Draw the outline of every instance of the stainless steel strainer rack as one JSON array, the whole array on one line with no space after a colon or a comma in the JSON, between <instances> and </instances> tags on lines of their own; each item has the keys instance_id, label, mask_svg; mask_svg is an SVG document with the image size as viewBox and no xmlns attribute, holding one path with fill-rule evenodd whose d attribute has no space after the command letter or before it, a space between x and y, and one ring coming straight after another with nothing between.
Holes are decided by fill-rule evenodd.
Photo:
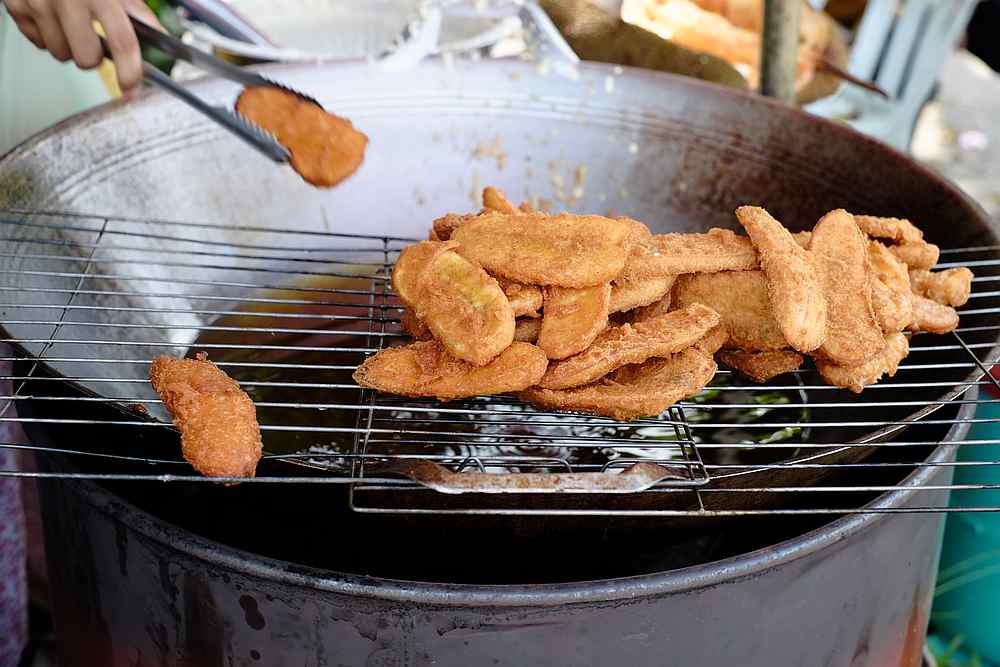
<instances>
[{"instance_id":1,"label":"stainless steel strainer rack","mask_svg":"<svg viewBox=\"0 0 1000 667\"><path fill-rule=\"evenodd\" d=\"M387 283L392 262L411 239L9 210L0 212L0 310L5 342L17 351L0 359L14 369L0 378L0 422L19 422L32 442L3 442L0 446L50 455L42 472L0 471L0 475L83 479L212 482L193 473L180 458L177 435L145 378L153 356L205 351L241 383L256 401L267 453L255 483L350 483L352 507L358 511L455 513L693 515L948 511L948 490L974 495L968 511L1000 510L1000 483L955 484L951 473L961 469L989 470L1000 464L983 456L955 461L956 446L987 451L1000 437L966 437L966 429L1000 422L983 411L1000 402L1000 383L986 372L997 362L996 342L1000 327L1000 246L944 249L941 266L970 266L976 273L972 300L962 311L961 328L946 336L918 335L897 375L857 395L825 385L810 367L760 386L722 369L706 392L657 418L626 424L579 415L539 411L510 397L443 403L387 397L356 387L349 375L367 355L399 338L399 308ZM919 488L923 501L908 507L882 507L874 498L901 485Z\"/></svg>"}]
</instances>

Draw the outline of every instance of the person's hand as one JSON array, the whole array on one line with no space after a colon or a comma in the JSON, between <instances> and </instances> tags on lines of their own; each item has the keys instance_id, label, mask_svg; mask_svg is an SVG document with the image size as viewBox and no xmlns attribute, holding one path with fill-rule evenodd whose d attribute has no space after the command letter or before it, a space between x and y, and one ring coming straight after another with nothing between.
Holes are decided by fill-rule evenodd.
<instances>
[{"instance_id":1,"label":"person's hand","mask_svg":"<svg viewBox=\"0 0 1000 667\"><path fill-rule=\"evenodd\" d=\"M20 30L37 47L48 51L59 60L65 62L71 59L82 69L91 69L99 66L104 57L98 35L92 26L95 20L101 24L115 64L119 85L126 94L136 89L142 78L142 68L140 48L133 28L128 18L129 14L153 26L160 27L155 15L142 0L2 0Z\"/></svg>"}]
</instances>

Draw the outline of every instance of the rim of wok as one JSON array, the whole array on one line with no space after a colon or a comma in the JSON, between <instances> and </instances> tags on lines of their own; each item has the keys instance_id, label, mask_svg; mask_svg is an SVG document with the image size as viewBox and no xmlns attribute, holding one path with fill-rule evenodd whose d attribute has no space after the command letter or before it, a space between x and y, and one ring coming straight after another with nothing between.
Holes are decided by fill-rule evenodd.
<instances>
[{"instance_id":1,"label":"rim of wok","mask_svg":"<svg viewBox=\"0 0 1000 667\"><path fill-rule=\"evenodd\" d=\"M715 97L720 104L744 103L767 107L770 113L792 117L798 122L818 127L869 152L880 153L882 159L904 163L907 168L956 201L955 205L962 208L970 222L991 231L1000 239L1000 231L983 208L949 180L905 154L844 124L827 120L750 91L723 86L693 78L634 67L581 61L576 68L606 75L626 76L654 81L664 85L697 89L701 94ZM935 412L974 387L988 373L987 364L976 358L976 368L927 405L897 420L862 436L811 454L784 459L774 465L814 462L851 451L862 457L867 450L860 450L855 445L883 442ZM117 99L69 117L25 140L0 157L0 165L16 158L34 147L73 128L86 125L113 115L129 104L124 99ZM252 67L280 80L280 72L298 72L313 66L283 63ZM465 65L466 67L506 69L519 67L534 71L536 63L513 63L501 60L487 60ZM747 469L712 475L711 480L731 479L753 474L774 474L775 469L752 466ZM164 423L148 415L137 414L120 400L109 400L106 404L134 419L150 422ZM21 356L41 364L53 377L63 377L43 359L32 356L19 342L9 343ZM73 380L63 379L65 383L88 397L107 398ZM322 69L341 68L371 68L370 64L362 62L326 63ZM1000 329L986 354L986 359L996 359L1000 354ZM43 200L39 207L23 213L57 215L66 211L50 210ZM195 91L218 80L214 77L206 77L189 85ZM130 221L127 215L108 216L99 212L72 212L91 217L112 217ZM449 70L447 66L439 62L424 62L419 67ZM202 226L206 223L159 219L168 224ZM278 459L286 463L328 469L301 460ZM4 324L0 321L0 331L6 339L14 339ZM142 96L165 95L158 90ZM272 227L260 227L260 231L273 231ZM876 401L867 409L878 409ZM18 209L5 209L16 214ZM836 428L831 425L818 428Z\"/></svg>"}]
</instances>

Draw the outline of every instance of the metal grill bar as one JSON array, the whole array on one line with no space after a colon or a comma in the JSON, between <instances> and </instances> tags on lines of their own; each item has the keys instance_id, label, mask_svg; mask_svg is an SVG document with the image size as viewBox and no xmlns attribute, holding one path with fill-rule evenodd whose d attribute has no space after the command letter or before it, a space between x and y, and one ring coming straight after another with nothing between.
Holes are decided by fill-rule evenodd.
<instances>
[{"instance_id":1,"label":"metal grill bar","mask_svg":"<svg viewBox=\"0 0 1000 667\"><path fill-rule=\"evenodd\" d=\"M761 514L948 511L942 502L919 502L934 491L992 492L1000 485L950 483L939 475L923 485L912 508L861 507L882 492L896 490L904 472L993 470L1000 436L961 441L946 435L955 426L999 423L988 411L997 401L988 391L1000 386L987 372L997 361L1000 324L1000 246L943 249L940 267L971 266L978 273L960 328L950 337L917 336L897 375L856 395L825 385L810 366L761 386L723 368L703 395L677 405L660 417L624 424L607 419L539 410L505 396L448 403L407 400L360 390L349 377L363 358L400 338L400 307L388 288L392 262L411 239L108 217L0 211L0 316L7 331L0 340L35 354L0 356L17 367L0 378L15 383L14 391L0 391L1 421L52 435L54 445L0 443L0 447L61 457L72 464L66 471L32 473L0 470L0 476L47 477L106 480L220 482L187 473L173 427L163 420L162 404L149 389L145 373L153 355L204 349L254 397L268 450L260 476L248 483L335 483L351 485L350 506L362 512L743 516ZM636 462L664 471L639 493L591 495L587 504L563 504L557 495L544 502L498 507L473 494L449 504L420 477L400 477L400 465L431 464L450 475L497 478L521 473L626 477ZM974 448L972 457L926 459L928 452L941 443ZM67 447L79 431L108 435ZM144 405L161 419L122 411ZM234 240L233 230L253 231L253 241Z\"/></svg>"}]
</instances>

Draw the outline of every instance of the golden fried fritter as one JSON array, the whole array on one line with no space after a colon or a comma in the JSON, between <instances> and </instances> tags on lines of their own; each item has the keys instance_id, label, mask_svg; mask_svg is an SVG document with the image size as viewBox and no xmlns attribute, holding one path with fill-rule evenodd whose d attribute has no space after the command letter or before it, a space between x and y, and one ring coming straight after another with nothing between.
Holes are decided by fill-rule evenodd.
<instances>
[{"instance_id":1,"label":"golden fried fritter","mask_svg":"<svg viewBox=\"0 0 1000 667\"><path fill-rule=\"evenodd\" d=\"M592 216L525 214L508 215L488 213L468 221L453 231L451 239L460 243L457 252L495 275L526 284L568 287L587 287L609 282L621 273L630 248L633 226L624 220Z\"/></svg>"},{"instance_id":2,"label":"golden fried fritter","mask_svg":"<svg viewBox=\"0 0 1000 667\"><path fill-rule=\"evenodd\" d=\"M907 267L895 257L885 245L875 240L870 240L868 253L869 265L872 271L872 303L875 314L884 333L900 331L906 328L912 320L912 295Z\"/></svg>"},{"instance_id":3,"label":"golden fried fritter","mask_svg":"<svg viewBox=\"0 0 1000 667\"><path fill-rule=\"evenodd\" d=\"M848 366L838 365L821 358L815 360L817 368L822 376L829 384L849 389L855 393L861 393L866 385L875 384L886 372L890 377L894 376L900 362L907 356L909 349L907 338L901 333L897 332L886 335L886 345L882 352L859 364Z\"/></svg>"},{"instance_id":4,"label":"golden fried fritter","mask_svg":"<svg viewBox=\"0 0 1000 667\"><path fill-rule=\"evenodd\" d=\"M728 347L752 351L777 350L787 348L788 344L773 316L764 276L761 271L726 271L716 273L683 275L678 277L673 292L674 305L681 307L701 303L716 311L720 316L729 336Z\"/></svg>"},{"instance_id":5,"label":"golden fried fritter","mask_svg":"<svg viewBox=\"0 0 1000 667\"><path fill-rule=\"evenodd\" d=\"M403 303L411 309L415 309L415 305L420 280L429 263L439 254L454 248L456 244L443 242L425 241L408 246L401 251L394 265L392 276L392 287Z\"/></svg>"},{"instance_id":6,"label":"golden fried fritter","mask_svg":"<svg viewBox=\"0 0 1000 667\"><path fill-rule=\"evenodd\" d=\"M452 357L438 341L415 342L403 347L383 349L369 358L354 372L353 379L361 386L388 393L414 397L435 397L441 400L450 400L474 396L516 392L536 384L545 372L548 361L543 351L528 343L514 342L491 362L483 366L476 366Z\"/></svg>"},{"instance_id":7,"label":"golden fried fritter","mask_svg":"<svg viewBox=\"0 0 1000 667\"><path fill-rule=\"evenodd\" d=\"M626 321L633 323L646 321L657 318L669 312L672 304L672 294L668 291L664 296L650 305L636 308L624 315Z\"/></svg>"},{"instance_id":8,"label":"golden fried fritter","mask_svg":"<svg viewBox=\"0 0 1000 667\"><path fill-rule=\"evenodd\" d=\"M936 272L920 269L914 269L909 272L910 282L913 292L944 305L955 307L959 307L965 304L970 298L973 275L972 271L964 267L959 267Z\"/></svg>"},{"instance_id":9,"label":"golden fried fritter","mask_svg":"<svg viewBox=\"0 0 1000 667\"><path fill-rule=\"evenodd\" d=\"M254 403L232 378L201 354L195 359L179 359L162 356L151 362L150 381L180 431L183 457L200 473L213 477L253 477L262 454L262 440Z\"/></svg>"},{"instance_id":10,"label":"golden fried fritter","mask_svg":"<svg viewBox=\"0 0 1000 667\"><path fill-rule=\"evenodd\" d=\"M827 327L827 307L820 276L811 255L800 247L787 229L762 208L744 206L737 209L736 216L747 231L758 253L775 319L789 345L800 352L810 352L818 348L825 339Z\"/></svg>"},{"instance_id":11,"label":"golden fried fritter","mask_svg":"<svg viewBox=\"0 0 1000 667\"><path fill-rule=\"evenodd\" d=\"M269 132L289 151L291 165L308 183L320 187L333 187L357 171L363 161L368 139L366 135L355 129L349 120L330 114L318 105L280 88L272 86L251 86L242 91L236 102L236 111L248 120Z\"/></svg>"},{"instance_id":12,"label":"golden fried fritter","mask_svg":"<svg viewBox=\"0 0 1000 667\"><path fill-rule=\"evenodd\" d=\"M906 219L882 217L863 215L855 215L854 218L856 223L865 234L871 237L889 239L897 243L918 243L923 241L923 232Z\"/></svg>"},{"instance_id":13,"label":"golden fried fritter","mask_svg":"<svg viewBox=\"0 0 1000 667\"><path fill-rule=\"evenodd\" d=\"M808 250L811 242L812 235L812 231L801 231L792 234L793 238L799 246L803 248Z\"/></svg>"},{"instance_id":14,"label":"golden fried fritter","mask_svg":"<svg viewBox=\"0 0 1000 667\"><path fill-rule=\"evenodd\" d=\"M482 269L454 251L449 250L434 255L420 276L413 304L416 315L453 356L476 365L486 364L508 347L513 340L515 323L514 311L499 284Z\"/></svg>"},{"instance_id":15,"label":"golden fried fritter","mask_svg":"<svg viewBox=\"0 0 1000 667\"><path fill-rule=\"evenodd\" d=\"M875 315L872 304L868 240L859 228L850 214L843 210L835 210L824 215L813 228L810 249L822 279L827 306L827 331L822 345L816 350L818 354L840 365L855 365L878 353L885 345L883 334Z\"/></svg>"},{"instance_id":16,"label":"golden fried fritter","mask_svg":"<svg viewBox=\"0 0 1000 667\"><path fill-rule=\"evenodd\" d=\"M897 245L890 246L890 251L901 261L912 269L930 269L937 264L939 257L939 249L936 245L920 241L922 242L907 242Z\"/></svg>"},{"instance_id":17,"label":"golden fried fritter","mask_svg":"<svg viewBox=\"0 0 1000 667\"><path fill-rule=\"evenodd\" d=\"M804 361L804 357L799 353L792 350L779 350L759 352L750 352L735 350L721 350L716 357L726 365L754 381L761 383L766 382L780 375L794 371L800 367Z\"/></svg>"},{"instance_id":18,"label":"golden fried fritter","mask_svg":"<svg viewBox=\"0 0 1000 667\"><path fill-rule=\"evenodd\" d=\"M536 343L541 330L542 320L539 318L517 318L515 325L515 329L514 340L523 342Z\"/></svg>"},{"instance_id":19,"label":"golden fried fritter","mask_svg":"<svg viewBox=\"0 0 1000 667\"><path fill-rule=\"evenodd\" d=\"M678 401L698 394L712 378L718 368L710 356L693 347L666 358L649 360L642 364L621 368L611 376L593 384L569 389L556 390L534 387L521 393L519 397L545 409L574 410L624 420L656 416Z\"/></svg>"},{"instance_id":20,"label":"golden fried fritter","mask_svg":"<svg viewBox=\"0 0 1000 667\"><path fill-rule=\"evenodd\" d=\"M693 304L678 310L673 311L656 319L631 325L627 324L607 329L599 335L590 347L578 354L561 361L553 362L538 385L547 389L563 389L591 383L603 377L612 371L625 365L641 363L652 357L664 357L694 345L711 329L720 323L720 317L714 310L700 304Z\"/></svg>"},{"instance_id":21,"label":"golden fried fritter","mask_svg":"<svg viewBox=\"0 0 1000 667\"><path fill-rule=\"evenodd\" d=\"M720 323L708 331L694 346L698 349L710 356L713 355L726 345L729 339L729 334L724 323Z\"/></svg>"},{"instance_id":22,"label":"golden fried fritter","mask_svg":"<svg viewBox=\"0 0 1000 667\"><path fill-rule=\"evenodd\" d=\"M677 276L654 277L643 279L637 279L619 278L612 282L609 312L623 312L650 305L659 300L669 293Z\"/></svg>"},{"instance_id":23,"label":"golden fried fritter","mask_svg":"<svg viewBox=\"0 0 1000 667\"><path fill-rule=\"evenodd\" d=\"M526 285L501 278L497 280L508 299L516 317L538 317L538 311L542 308L543 302L542 289L534 285Z\"/></svg>"},{"instance_id":24,"label":"golden fried fritter","mask_svg":"<svg viewBox=\"0 0 1000 667\"><path fill-rule=\"evenodd\" d=\"M959 317L955 309L919 295L915 294L912 296L913 312L913 319L909 327L912 332L928 332L938 334L942 334L950 332L957 328L959 323Z\"/></svg>"},{"instance_id":25,"label":"golden fried fritter","mask_svg":"<svg viewBox=\"0 0 1000 667\"><path fill-rule=\"evenodd\" d=\"M409 307L404 309L400 319L400 323L402 330L416 340L428 340L432 338L432 333Z\"/></svg>"},{"instance_id":26,"label":"golden fried fritter","mask_svg":"<svg viewBox=\"0 0 1000 667\"><path fill-rule=\"evenodd\" d=\"M736 235L733 231L713 228L706 234L676 234L654 235L635 244L626 265L623 277L634 280L652 277L660 277L690 273L699 273L729 270L746 270L758 268L758 254L748 238Z\"/></svg>"},{"instance_id":27,"label":"golden fried fritter","mask_svg":"<svg viewBox=\"0 0 1000 667\"><path fill-rule=\"evenodd\" d=\"M546 354L549 359L563 359L578 353L590 346L596 337L607 327L611 289L610 283L586 288L545 287L543 318L537 344Z\"/></svg>"}]
</instances>

